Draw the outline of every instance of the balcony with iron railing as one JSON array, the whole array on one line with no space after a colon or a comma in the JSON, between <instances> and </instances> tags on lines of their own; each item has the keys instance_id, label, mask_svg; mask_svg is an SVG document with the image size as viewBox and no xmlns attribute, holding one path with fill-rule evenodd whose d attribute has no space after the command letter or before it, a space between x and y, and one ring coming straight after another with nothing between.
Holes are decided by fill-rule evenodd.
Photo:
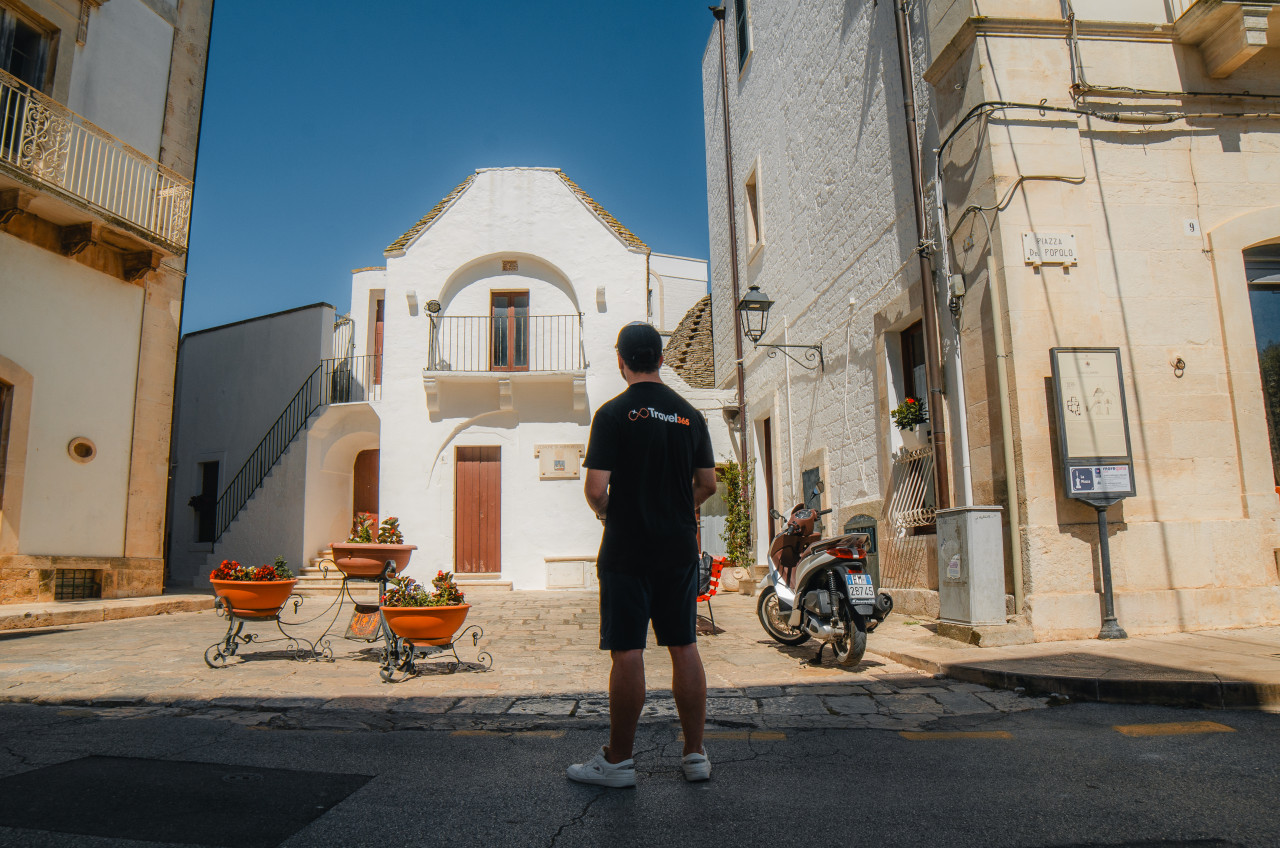
<instances>
[{"instance_id":1,"label":"balcony with iron railing","mask_svg":"<svg viewBox=\"0 0 1280 848\"><path fill-rule=\"evenodd\" d=\"M572 381L574 410L585 410L585 370L588 365L583 339L583 316L579 313L563 315L515 316L430 316L428 356L422 372L429 411L440 412L441 384L448 382L477 382L497 385L499 409L513 409L512 383L528 381Z\"/></svg>"},{"instance_id":2,"label":"balcony with iron railing","mask_svg":"<svg viewBox=\"0 0 1280 848\"><path fill-rule=\"evenodd\" d=\"M193 184L15 77L0 70L0 177L15 185L33 187L73 206L87 207L108 226L167 251L181 254L187 247ZM54 223L76 223L64 220Z\"/></svg>"},{"instance_id":3,"label":"balcony with iron railing","mask_svg":"<svg viewBox=\"0 0 1280 848\"><path fill-rule=\"evenodd\" d=\"M582 318L580 314L562 315L504 317L484 316L431 316L427 372L464 373L577 372L587 367L582 340Z\"/></svg>"}]
</instances>

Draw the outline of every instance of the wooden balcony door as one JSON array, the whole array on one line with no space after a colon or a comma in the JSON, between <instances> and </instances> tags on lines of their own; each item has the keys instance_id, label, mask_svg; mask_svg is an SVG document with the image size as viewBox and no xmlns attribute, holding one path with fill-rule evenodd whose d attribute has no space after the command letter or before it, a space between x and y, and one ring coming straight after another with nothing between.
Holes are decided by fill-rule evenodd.
<instances>
[{"instance_id":1,"label":"wooden balcony door","mask_svg":"<svg viewBox=\"0 0 1280 848\"><path fill-rule=\"evenodd\" d=\"M491 344L490 371L523 371L529 369L529 293L525 291L493 291L491 295Z\"/></svg>"},{"instance_id":2,"label":"wooden balcony door","mask_svg":"<svg viewBox=\"0 0 1280 848\"><path fill-rule=\"evenodd\" d=\"M385 322L385 303L384 299L377 299L376 304L374 331L374 385L380 386L382 382L382 357L384 350Z\"/></svg>"},{"instance_id":3,"label":"wooden balcony door","mask_svg":"<svg viewBox=\"0 0 1280 848\"><path fill-rule=\"evenodd\" d=\"M501 475L500 446L486 447L457 447L455 455L455 571L460 574L483 573L499 573L501 569L500 539L501 535Z\"/></svg>"}]
</instances>

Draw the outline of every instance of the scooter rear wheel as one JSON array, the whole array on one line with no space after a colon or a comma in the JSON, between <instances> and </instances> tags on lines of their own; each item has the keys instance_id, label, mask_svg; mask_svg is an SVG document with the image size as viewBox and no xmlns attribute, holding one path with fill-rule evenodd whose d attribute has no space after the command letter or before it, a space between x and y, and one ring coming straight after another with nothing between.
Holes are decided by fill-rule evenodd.
<instances>
[{"instance_id":1,"label":"scooter rear wheel","mask_svg":"<svg viewBox=\"0 0 1280 848\"><path fill-rule=\"evenodd\" d=\"M840 615L845 625L845 636L833 641L832 646L836 661L840 666L848 667L857 665L864 657L867 645L867 635L866 622L864 618L852 612L846 602L840 601Z\"/></svg>"},{"instance_id":2,"label":"scooter rear wheel","mask_svg":"<svg viewBox=\"0 0 1280 848\"><path fill-rule=\"evenodd\" d=\"M757 612L760 622L768 635L777 642L790 646L797 646L809 641L809 635L800 629L791 627L788 622L789 615L783 612L775 589L771 585L761 592L757 606Z\"/></svg>"}]
</instances>

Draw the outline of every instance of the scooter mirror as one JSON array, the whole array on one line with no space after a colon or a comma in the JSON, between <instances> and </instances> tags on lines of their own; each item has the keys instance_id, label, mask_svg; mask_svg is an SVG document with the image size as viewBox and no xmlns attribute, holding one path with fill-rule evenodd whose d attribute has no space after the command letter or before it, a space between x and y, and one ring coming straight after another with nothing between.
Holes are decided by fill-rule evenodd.
<instances>
[{"instance_id":1,"label":"scooter mirror","mask_svg":"<svg viewBox=\"0 0 1280 848\"><path fill-rule=\"evenodd\" d=\"M773 519L778 520L783 520L784 516L775 509L770 509L770 515Z\"/></svg>"},{"instance_id":2,"label":"scooter mirror","mask_svg":"<svg viewBox=\"0 0 1280 848\"><path fill-rule=\"evenodd\" d=\"M825 485L820 480L815 486L813 490L813 495L818 495L822 494L825 490Z\"/></svg>"}]
</instances>

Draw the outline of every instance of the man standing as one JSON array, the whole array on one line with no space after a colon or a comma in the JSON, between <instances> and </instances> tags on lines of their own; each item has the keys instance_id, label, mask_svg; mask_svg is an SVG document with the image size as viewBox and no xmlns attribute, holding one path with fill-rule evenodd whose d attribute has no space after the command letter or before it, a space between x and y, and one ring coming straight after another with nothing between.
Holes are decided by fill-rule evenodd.
<instances>
[{"instance_id":1,"label":"man standing","mask_svg":"<svg viewBox=\"0 0 1280 848\"><path fill-rule=\"evenodd\" d=\"M594 416L586 458L585 499L605 525L597 563L600 588L601 649L611 651L609 742L590 761L568 767L567 776L574 781L613 787L636 786L633 743L645 697L644 650L650 621L658 644L668 648L673 664L673 692L684 736L683 774L689 781L709 780L711 767L702 745L706 705L706 678L695 640L698 556L695 509L717 490L709 431L701 414L660 380L663 340L651 325L636 321L622 328L617 340L618 366L629 388L602 406Z\"/></svg>"}]
</instances>

